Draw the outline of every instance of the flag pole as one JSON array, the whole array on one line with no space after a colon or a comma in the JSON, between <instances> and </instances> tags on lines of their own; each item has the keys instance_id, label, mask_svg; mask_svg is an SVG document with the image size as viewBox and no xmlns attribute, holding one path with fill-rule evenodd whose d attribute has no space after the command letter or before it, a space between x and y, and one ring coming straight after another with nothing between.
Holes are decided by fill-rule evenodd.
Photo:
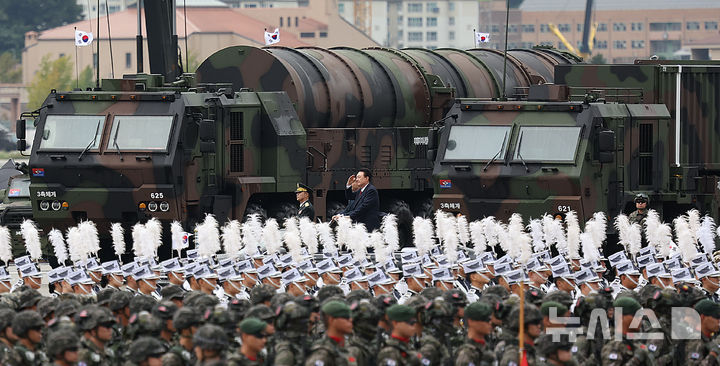
<instances>
[{"instance_id":1,"label":"flag pole","mask_svg":"<svg viewBox=\"0 0 720 366\"><path fill-rule=\"evenodd\" d=\"M507 62L508 35L509 22L510 0L506 0L506 16L505 39L504 55L503 76L503 81L502 100L507 100L506 89Z\"/></svg>"},{"instance_id":2,"label":"flag pole","mask_svg":"<svg viewBox=\"0 0 720 366\"><path fill-rule=\"evenodd\" d=\"M476 48L478 47L477 36L476 29L473 29L473 42L474 48Z\"/></svg>"},{"instance_id":3,"label":"flag pole","mask_svg":"<svg viewBox=\"0 0 720 366\"><path fill-rule=\"evenodd\" d=\"M523 360L524 352L525 348L524 343L524 313L525 299L524 280L524 276L525 275L521 276L520 289L519 312L519 329L518 334L519 350L519 354L518 365L524 365ZM526 273L525 265L523 265L522 274Z\"/></svg>"},{"instance_id":4,"label":"flag pole","mask_svg":"<svg viewBox=\"0 0 720 366\"><path fill-rule=\"evenodd\" d=\"M79 89L79 70L78 51L78 46L76 42L75 45L75 56L76 76L76 88ZM74 27L74 28L77 33L77 27Z\"/></svg>"}]
</instances>

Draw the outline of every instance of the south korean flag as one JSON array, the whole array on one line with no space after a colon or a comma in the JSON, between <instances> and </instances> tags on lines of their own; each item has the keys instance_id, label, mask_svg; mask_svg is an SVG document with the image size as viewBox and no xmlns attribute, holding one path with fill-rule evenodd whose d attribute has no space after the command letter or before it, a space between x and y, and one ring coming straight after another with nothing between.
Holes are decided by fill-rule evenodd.
<instances>
[{"instance_id":1,"label":"south korean flag","mask_svg":"<svg viewBox=\"0 0 720 366\"><path fill-rule=\"evenodd\" d=\"M75 32L75 45L78 46L90 46L93 40L93 34L82 31L76 29Z\"/></svg>"}]
</instances>

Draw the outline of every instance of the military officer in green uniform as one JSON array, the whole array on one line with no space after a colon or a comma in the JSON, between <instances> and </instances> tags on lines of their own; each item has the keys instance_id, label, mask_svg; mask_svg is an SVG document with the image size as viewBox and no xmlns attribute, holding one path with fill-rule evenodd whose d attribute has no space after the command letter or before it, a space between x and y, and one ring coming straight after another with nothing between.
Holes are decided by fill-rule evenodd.
<instances>
[{"instance_id":1,"label":"military officer in green uniform","mask_svg":"<svg viewBox=\"0 0 720 366\"><path fill-rule=\"evenodd\" d=\"M614 339L609 341L603 346L601 354L601 364L604 366L618 366L622 365L643 366L655 366L656 363L647 346L639 341L629 339L628 334L633 331L639 332L639 330L630 329L635 313L642 308L638 301L630 297L619 297L614 301L613 306L622 310L621 314L615 312L614 317L621 316L621 324L622 340L616 340Z\"/></svg>"},{"instance_id":2,"label":"military officer in green uniform","mask_svg":"<svg viewBox=\"0 0 720 366\"><path fill-rule=\"evenodd\" d=\"M337 300L330 300L321 307L321 311L326 330L324 336L313 344L310 351L310 355L305 362L305 366L336 366L355 365L356 361L345 349L345 337L352 333L351 308L346 304Z\"/></svg>"},{"instance_id":3,"label":"military officer in green uniform","mask_svg":"<svg viewBox=\"0 0 720 366\"><path fill-rule=\"evenodd\" d=\"M385 345L380 351L378 355L378 365L389 366L421 365L420 356L418 351L414 350L410 342L412 336L415 335L417 319L416 310L410 306L402 305L393 305L388 308L386 312L391 324L392 330L390 337L386 340Z\"/></svg>"},{"instance_id":4,"label":"military officer in green uniform","mask_svg":"<svg viewBox=\"0 0 720 366\"><path fill-rule=\"evenodd\" d=\"M467 337L465 343L458 348L454 364L456 366L482 365L489 366L495 364L495 358L492 351L488 349L487 343L487 337L493 332L493 326L491 323L491 317L493 310L486 302L475 302L466 307L464 312L464 316L467 326Z\"/></svg>"},{"instance_id":5,"label":"military officer in green uniform","mask_svg":"<svg viewBox=\"0 0 720 366\"><path fill-rule=\"evenodd\" d=\"M265 347L268 335L266 332L268 324L258 318L253 317L249 317L240 322L239 327L241 333L242 345L238 353L228 358L227 366L260 366L265 363L259 354Z\"/></svg>"},{"instance_id":6,"label":"military officer in green uniform","mask_svg":"<svg viewBox=\"0 0 720 366\"><path fill-rule=\"evenodd\" d=\"M295 194L296 192L296 198L299 203L298 217L308 217L311 221L315 221L315 213L313 205L310 201L312 190L309 186L298 182Z\"/></svg>"},{"instance_id":7,"label":"military officer in green uniform","mask_svg":"<svg viewBox=\"0 0 720 366\"><path fill-rule=\"evenodd\" d=\"M647 206L649 202L649 198L647 194L643 193L638 193L635 197L634 201L636 208L636 210L632 212L629 216L629 220L631 224L633 223L637 223L643 226L645 222L647 215Z\"/></svg>"}]
</instances>

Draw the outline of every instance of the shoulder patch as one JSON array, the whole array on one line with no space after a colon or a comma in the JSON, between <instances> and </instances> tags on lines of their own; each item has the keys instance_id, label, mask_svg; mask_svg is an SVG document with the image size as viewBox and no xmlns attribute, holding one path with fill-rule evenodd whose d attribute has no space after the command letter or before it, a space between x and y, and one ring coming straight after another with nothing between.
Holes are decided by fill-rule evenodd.
<instances>
[{"instance_id":1,"label":"shoulder patch","mask_svg":"<svg viewBox=\"0 0 720 366\"><path fill-rule=\"evenodd\" d=\"M700 354L696 352L690 355L690 358L695 360L700 358Z\"/></svg>"},{"instance_id":2,"label":"shoulder patch","mask_svg":"<svg viewBox=\"0 0 720 366\"><path fill-rule=\"evenodd\" d=\"M430 360L426 358L422 358L421 361L422 364L426 366L430 365Z\"/></svg>"},{"instance_id":3,"label":"shoulder patch","mask_svg":"<svg viewBox=\"0 0 720 366\"><path fill-rule=\"evenodd\" d=\"M99 354L95 353L92 353L91 357L92 361L96 362L100 362L101 358Z\"/></svg>"},{"instance_id":4,"label":"shoulder patch","mask_svg":"<svg viewBox=\"0 0 720 366\"><path fill-rule=\"evenodd\" d=\"M573 353L577 353L578 349L578 347L576 346L572 346L571 348L571 352Z\"/></svg>"},{"instance_id":5,"label":"shoulder patch","mask_svg":"<svg viewBox=\"0 0 720 366\"><path fill-rule=\"evenodd\" d=\"M387 359L385 363L386 366L396 366L396 361L391 359Z\"/></svg>"},{"instance_id":6,"label":"shoulder patch","mask_svg":"<svg viewBox=\"0 0 720 366\"><path fill-rule=\"evenodd\" d=\"M316 360L314 364L316 366L324 366L324 362L321 360Z\"/></svg>"},{"instance_id":7,"label":"shoulder patch","mask_svg":"<svg viewBox=\"0 0 720 366\"><path fill-rule=\"evenodd\" d=\"M470 362L469 361L468 366L474 366L476 365L472 362Z\"/></svg>"},{"instance_id":8,"label":"shoulder patch","mask_svg":"<svg viewBox=\"0 0 720 366\"><path fill-rule=\"evenodd\" d=\"M87 366L87 365L86 363L81 361L80 363L79 361L77 365L80 366Z\"/></svg>"},{"instance_id":9,"label":"shoulder patch","mask_svg":"<svg viewBox=\"0 0 720 366\"><path fill-rule=\"evenodd\" d=\"M649 344L651 345L648 345L648 349L652 352L655 352L657 350L657 346L653 344Z\"/></svg>"},{"instance_id":10,"label":"shoulder patch","mask_svg":"<svg viewBox=\"0 0 720 366\"><path fill-rule=\"evenodd\" d=\"M608 356L609 359L612 360L617 360L618 358L618 354L616 353L610 353Z\"/></svg>"},{"instance_id":11,"label":"shoulder patch","mask_svg":"<svg viewBox=\"0 0 720 366\"><path fill-rule=\"evenodd\" d=\"M30 361L34 361L35 357L35 354L33 352L27 351L26 350L25 355L26 359Z\"/></svg>"},{"instance_id":12,"label":"shoulder patch","mask_svg":"<svg viewBox=\"0 0 720 366\"><path fill-rule=\"evenodd\" d=\"M517 366L517 363L513 361L509 361L511 362L508 362L507 366Z\"/></svg>"}]
</instances>

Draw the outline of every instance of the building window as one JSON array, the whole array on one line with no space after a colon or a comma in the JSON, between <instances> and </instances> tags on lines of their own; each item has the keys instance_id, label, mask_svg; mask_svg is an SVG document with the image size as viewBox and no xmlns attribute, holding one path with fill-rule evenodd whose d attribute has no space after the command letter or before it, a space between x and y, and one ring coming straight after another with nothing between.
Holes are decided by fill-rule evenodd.
<instances>
[{"instance_id":1,"label":"building window","mask_svg":"<svg viewBox=\"0 0 720 366\"><path fill-rule=\"evenodd\" d=\"M570 30L571 28L569 24L558 24L558 27L559 31L566 33L571 31Z\"/></svg>"},{"instance_id":2,"label":"building window","mask_svg":"<svg viewBox=\"0 0 720 366\"><path fill-rule=\"evenodd\" d=\"M281 27L282 29L283 25L283 17L280 17L279 20L279 27Z\"/></svg>"},{"instance_id":3,"label":"building window","mask_svg":"<svg viewBox=\"0 0 720 366\"><path fill-rule=\"evenodd\" d=\"M403 23L403 16L398 16L397 21L400 25L401 24Z\"/></svg>"},{"instance_id":4,"label":"building window","mask_svg":"<svg viewBox=\"0 0 720 366\"><path fill-rule=\"evenodd\" d=\"M644 23L640 22L632 22L631 25L632 31L642 31L644 27Z\"/></svg>"},{"instance_id":5,"label":"building window","mask_svg":"<svg viewBox=\"0 0 720 366\"><path fill-rule=\"evenodd\" d=\"M438 9L437 3L433 2L428 2L426 5L426 11L432 13L438 13L439 11L439 7Z\"/></svg>"},{"instance_id":6,"label":"building window","mask_svg":"<svg viewBox=\"0 0 720 366\"><path fill-rule=\"evenodd\" d=\"M127 53L125 54L126 68L128 68L128 69L132 67L132 55L131 53Z\"/></svg>"},{"instance_id":7,"label":"building window","mask_svg":"<svg viewBox=\"0 0 720 366\"><path fill-rule=\"evenodd\" d=\"M583 31L584 25L579 23L576 26L577 32L579 33Z\"/></svg>"},{"instance_id":8,"label":"building window","mask_svg":"<svg viewBox=\"0 0 720 366\"><path fill-rule=\"evenodd\" d=\"M626 49L626 41L624 40L615 40L613 43L613 47L616 49Z\"/></svg>"},{"instance_id":9,"label":"building window","mask_svg":"<svg viewBox=\"0 0 720 366\"><path fill-rule=\"evenodd\" d=\"M599 49L607 49L607 41L605 40L601 41L595 40L594 43L594 48Z\"/></svg>"},{"instance_id":10,"label":"building window","mask_svg":"<svg viewBox=\"0 0 720 366\"><path fill-rule=\"evenodd\" d=\"M448 39L451 41L455 40L455 33L454 31L450 31L448 35Z\"/></svg>"},{"instance_id":11,"label":"building window","mask_svg":"<svg viewBox=\"0 0 720 366\"><path fill-rule=\"evenodd\" d=\"M344 13L345 9L345 4L343 3L339 3L338 5L338 9L339 13Z\"/></svg>"},{"instance_id":12,"label":"building window","mask_svg":"<svg viewBox=\"0 0 720 366\"><path fill-rule=\"evenodd\" d=\"M65 53L60 53L59 56L59 58L61 58L65 57Z\"/></svg>"},{"instance_id":13,"label":"building window","mask_svg":"<svg viewBox=\"0 0 720 366\"><path fill-rule=\"evenodd\" d=\"M287 19L287 26L288 28L291 27L291 17L288 16Z\"/></svg>"},{"instance_id":14,"label":"building window","mask_svg":"<svg viewBox=\"0 0 720 366\"><path fill-rule=\"evenodd\" d=\"M535 25L533 24L524 24L526 25L522 25L522 31L525 33L534 33L535 31Z\"/></svg>"},{"instance_id":15,"label":"building window","mask_svg":"<svg viewBox=\"0 0 720 366\"><path fill-rule=\"evenodd\" d=\"M491 28L491 33L496 33L494 34L500 33L500 26L498 25L492 25Z\"/></svg>"},{"instance_id":16,"label":"building window","mask_svg":"<svg viewBox=\"0 0 720 366\"><path fill-rule=\"evenodd\" d=\"M613 23L613 30L616 31L626 31L626 27L625 23Z\"/></svg>"},{"instance_id":17,"label":"building window","mask_svg":"<svg viewBox=\"0 0 720 366\"><path fill-rule=\"evenodd\" d=\"M413 42L422 42L423 38L423 33L421 32L408 32L408 41Z\"/></svg>"},{"instance_id":18,"label":"building window","mask_svg":"<svg viewBox=\"0 0 720 366\"><path fill-rule=\"evenodd\" d=\"M322 38L327 38L327 32L319 32L319 37Z\"/></svg>"},{"instance_id":19,"label":"building window","mask_svg":"<svg viewBox=\"0 0 720 366\"><path fill-rule=\"evenodd\" d=\"M421 3L408 3L408 12L412 13L416 13L421 12L423 8Z\"/></svg>"},{"instance_id":20,"label":"building window","mask_svg":"<svg viewBox=\"0 0 720 366\"><path fill-rule=\"evenodd\" d=\"M632 41L632 48L635 49L641 49L645 47L645 41L643 40L639 40L635 41Z\"/></svg>"},{"instance_id":21,"label":"building window","mask_svg":"<svg viewBox=\"0 0 720 366\"><path fill-rule=\"evenodd\" d=\"M422 27L422 18L408 18L408 26L411 27Z\"/></svg>"},{"instance_id":22,"label":"building window","mask_svg":"<svg viewBox=\"0 0 720 366\"><path fill-rule=\"evenodd\" d=\"M315 32L301 32L300 35L301 38L315 38Z\"/></svg>"},{"instance_id":23,"label":"building window","mask_svg":"<svg viewBox=\"0 0 720 366\"><path fill-rule=\"evenodd\" d=\"M540 28L540 32L542 33L546 33L549 32L549 26L546 24L541 24Z\"/></svg>"},{"instance_id":24,"label":"building window","mask_svg":"<svg viewBox=\"0 0 720 366\"><path fill-rule=\"evenodd\" d=\"M404 31L400 30L398 32L398 38L401 39L403 38L403 32Z\"/></svg>"},{"instance_id":25,"label":"building window","mask_svg":"<svg viewBox=\"0 0 720 366\"><path fill-rule=\"evenodd\" d=\"M247 8L256 8L257 6L257 4L245 4L244 7Z\"/></svg>"},{"instance_id":26,"label":"building window","mask_svg":"<svg viewBox=\"0 0 720 366\"><path fill-rule=\"evenodd\" d=\"M694 21L689 21L691 22L686 22L686 30L699 30L700 28L700 22Z\"/></svg>"},{"instance_id":27,"label":"building window","mask_svg":"<svg viewBox=\"0 0 720 366\"><path fill-rule=\"evenodd\" d=\"M426 18L426 26L429 27L436 27L437 25L437 18L435 17L430 17Z\"/></svg>"},{"instance_id":28,"label":"building window","mask_svg":"<svg viewBox=\"0 0 720 366\"><path fill-rule=\"evenodd\" d=\"M299 21L298 17L295 17L295 27L298 27L299 23Z\"/></svg>"},{"instance_id":29,"label":"building window","mask_svg":"<svg viewBox=\"0 0 720 366\"><path fill-rule=\"evenodd\" d=\"M716 21L709 21L705 22L705 29L708 30L717 30L718 28L718 22Z\"/></svg>"},{"instance_id":30,"label":"building window","mask_svg":"<svg viewBox=\"0 0 720 366\"><path fill-rule=\"evenodd\" d=\"M650 31L679 31L682 29L681 24L680 22L657 22L655 23L650 23Z\"/></svg>"},{"instance_id":31,"label":"building window","mask_svg":"<svg viewBox=\"0 0 720 366\"><path fill-rule=\"evenodd\" d=\"M448 5L448 11L454 11L455 9L455 3L453 2L449 2Z\"/></svg>"},{"instance_id":32,"label":"building window","mask_svg":"<svg viewBox=\"0 0 720 366\"><path fill-rule=\"evenodd\" d=\"M455 24L455 18L453 17L449 17L449 23L448 21L449 26L454 26Z\"/></svg>"},{"instance_id":33,"label":"building window","mask_svg":"<svg viewBox=\"0 0 720 366\"><path fill-rule=\"evenodd\" d=\"M597 29L598 32L603 31L607 31L607 24L605 23L599 23Z\"/></svg>"},{"instance_id":34,"label":"building window","mask_svg":"<svg viewBox=\"0 0 720 366\"><path fill-rule=\"evenodd\" d=\"M508 33L518 33L518 29L517 25L513 24L512 24L508 26Z\"/></svg>"},{"instance_id":35,"label":"building window","mask_svg":"<svg viewBox=\"0 0 720 366\"><path fill-rule=\"evenodd\" d=\"M426 41L437 41L437 32L426 32Z\"/></svg>"}]
</instances>

